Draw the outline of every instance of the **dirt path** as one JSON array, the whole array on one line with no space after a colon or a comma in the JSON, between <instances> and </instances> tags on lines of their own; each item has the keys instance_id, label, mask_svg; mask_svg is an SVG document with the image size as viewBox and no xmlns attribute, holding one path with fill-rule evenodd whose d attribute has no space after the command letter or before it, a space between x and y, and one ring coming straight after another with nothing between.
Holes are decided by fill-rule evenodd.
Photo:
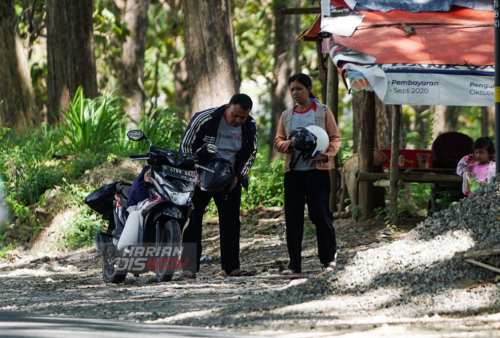
<instances>
[{"instance_id":1,"label":"dirt path","mask_svg":"<svg viewBox=\"0 0 500 338\"><path fill-rule=\"evenodd\" d=\"M220 269L218 262L218 232L216 220L207 220L204 230L205 245L203 254L208 255L208 260L204 262L198 280L187 282L157 283L152 273L135 277L129 275L124 283L119 285L103 284L100 270L100 259L93 248L69 254L49 253L41 256L24 251L13 252L9 259L0 261L0 311L19 311L27 313L85 318L104 318L160 324L162 323L206 327L216 329L232 330L275 337L500 337L500 314L470 315L461 313L445 316L430 313L426 316L410 317L387 315L383 308L355 309L352 300L364 295L342 293L330 288L338 273L322 275L316 253L316 239L306 231L303 254L304 273L292 278L281 274L287 262L283 215L280 210L260 210L244 215L241 240L241 259L243 268L254 269L256 273L254 277L227 278L216 276ZM357 252L384 246L401 239L421 219L408 219L395 236L380 224L355 222L348 220L335 221L340 248L338 261L340 272Z\"/></svg>"}]
</instances>

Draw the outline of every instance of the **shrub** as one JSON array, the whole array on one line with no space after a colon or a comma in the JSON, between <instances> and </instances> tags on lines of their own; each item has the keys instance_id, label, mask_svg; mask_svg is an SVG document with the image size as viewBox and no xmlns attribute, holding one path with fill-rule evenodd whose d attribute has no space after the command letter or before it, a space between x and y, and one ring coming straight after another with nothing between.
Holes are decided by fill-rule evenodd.
<instances>
[{"instance_id":1,"label":"shrub","mask_svg":"<svg viewBox=\"0 0 500 338\"><path fill-rule=\"evenodd\" d=\"M92 99L85 99L81 86L76 93L69 110L63 112L66 121L60 126L64 139L64 146L65 150L73 154L81 153L87 151L94 152L100 152L113 147L113 143L118 143L125 127L125 121L123 109L121 107L121 98L117 97L113 93Z\"/></svg>"},{"instance_id":2,"label":"shrub","mask_svg":"<svg viewBox=\"0 0 500 338\"><path fill-rule=\"evenodd\" d=\"M282 207L284 204L284 188L283 184L284 174L284 160L281 159L267 164L262 155L257 154L256 162L251 171L249 177L249 186L248 193L250 197L250 201L243 196L242 197L242 209L250 209L260 205L267 207Z\"/></svg>"},{"instance_id":3,"label":"shrub","mask_svg":"<svg viewBox=\"0 0 500 338\"><path fill-rule=\"evenodd\" d=\"M143 113L141 120L138 126L138 129L142 130L148 137L151 142L156 146L169 149L176 150L179 148L181 138L185 129L185 121L180 118L170 110L162 109L157 109L147 115L147 113ZM134 143L134 147L138 147L140 151L144 152L149 149L149 144L145 142Z\"/></svg>"}]
</instances>

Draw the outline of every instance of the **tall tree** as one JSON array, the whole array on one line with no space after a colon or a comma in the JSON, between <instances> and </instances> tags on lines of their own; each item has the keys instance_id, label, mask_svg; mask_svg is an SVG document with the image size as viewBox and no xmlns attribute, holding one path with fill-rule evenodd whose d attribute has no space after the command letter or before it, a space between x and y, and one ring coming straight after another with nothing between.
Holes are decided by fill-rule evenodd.
<instances>
[{"instance_id":1,"label":"tall tree","mask_svg":"<svg viewBox=\"0 0 500 338\"><path fill-rule=\"evenodd\" d=\"M97 97L96 67L95 63L93 25L92 17L93 7L93 0L47 0L47 24L48 92L48 121L53 124L59 117L59 109L67 109L78 87L82 86L86 97Z\"/></svg>"},{"instance_id":2,"label":"tall tree","mask_svg":"<svg viewBox=\"0 0 500 338\"><path fill-rule=\"evenodd\" d=\"M391 149L391 125L392 107L384 104L376 94L375 96L375 109L376 117L375 124L376 122L375 139L375 149Z\"/></svg>"},{"instance_id":3,"label":"tall tree","mask_svg":"<svg viewBox=\"0 0 500 338\"><path fill-rule=\"evenodd\" d=\"M30 76L26 53L17 28L17 19L14 8L13 0L4 0L0 2L0 77L2 80L0 82L0 122L3 126L14 127L22 127L35 121L35 98Z\"/></svg>"},{"instance_id":4,"label":"tall tree","mask_svg":"<svg viewBox=\"0 0 500 338\"><path fill-rule=\"evenodd\" d=\"M290 7L300 7L301 0L273 0L274 16L274 52L273 50L274 61L273 78L271 84L271 106L272 122L269 140L270 154L270 161L274 160L278 154L273 147L274 139L281 114L285 109L293 105L293 101L290 96L287 81L290 76L298 72L300 68L299 65L300 45L293 40L300 34L300 15L283 15L280 9Z\"/></svg>"},{"instance_id":5,"label":"tall tree","mask_svg":"<svg viewBox=\"0 0 500 338\"><path fill-rule=\"evenodd\" d=\"M426 105L416 105L411 107L415 110L414 128L417 138L415 145L418 149L428 149L432 142L432 130L430 126L432 123L432 117L430 111L430 106Z\"/></svg>"},{"instance_id":6,"label":"tall tree","mask_svg":"<svg viewBox=\"0 0 500 338\"><path fill-rule=\"evenodd\" d=\"M175 56L171 58L172 66L172 70L174 77L174 85L175 91L174 98L174 102L176 109L181 116L188 121L190 116L189 107L188 74L185 54L181 56L184 48L184 42L182 36L183 29L182 24L182 18L179 14L181 10L181 4L182 0L165 0L166 4L168 4L167 20L170 26L169 33L171 41L170 50L169 54Z\"/></svg>"},{"instance_id":7,"label":"tall tree","mask_svg":"<svg viewBox=\"0 0 500 338\"><path fill-rule=\"evenodd\" d=\"M131 127L135 127L140 121L142 114L145 99L144 86L144 63L146 43L146 34L148 26L148 14L149 0L127 0L124 12L124 21L130 33L127 37L123 47L122 66L120 70L120 80L121 88L126 96L130 101L126 109L127 113L131 120Z\"/></svg>"},{"instance_id":8,"label":"tall tree","mask_svg":"<svg viewBox=\"0 0 500 338\"><path fill-rule=\"evenodd\" d=\"M435 122L433 126L433 134L434 138L443 133L451 131L456 131L457 127L458 117L460 113L461 107L457 106L450 106L437 105L435 108L435 113L434 118Z\"/></svg>"},{"instance_id":9,"label":"tall tree","mask_svg":"<svg viewBox=\"0 0 500 338\"><path fill-rule=\"evenodd\" d=\"M215 0L211 1L183 0L182 5L184 33L188 74L190 108L192 113L204 109L221 105L228 102L233 94L238 93L240 81L237 68L236 55L233 33L232 16L230 0Z\"/></svg>"},{"instance_id":10,"label":"tall tree","mask_svg":"<svg viewBox=\"0 0 500 338\"><path fill-rule=\"evenodd\" d=\"M495 107L481 107L481 136L488 136L493 134L494 132L491 127L494 126L495 117Z\"/></svg>"}]
</instances>

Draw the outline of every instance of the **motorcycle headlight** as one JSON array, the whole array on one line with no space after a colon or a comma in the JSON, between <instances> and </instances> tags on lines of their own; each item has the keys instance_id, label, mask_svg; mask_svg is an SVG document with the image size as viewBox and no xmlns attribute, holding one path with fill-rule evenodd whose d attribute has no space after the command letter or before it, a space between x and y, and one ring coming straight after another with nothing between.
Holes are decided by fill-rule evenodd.
<instances>
[{"instance_id":1,"label":"motorcycle headlight","mask_svg":"<svg viewBox=\"0 0 500 338\"><path fill-rule=\"evenodd\" d=\"M194 192L196 185L194 182L184 182L180 180L172 180L172 182L165 179L159 174L155 174L153 182L158 191L162 195L167 195L168 199L173 203L177 205L185 205L189 203Z\"/></svg>"},{"instance_id":2,"label":"motorcycle headlight","mask_svg":"<svg viewBox=\"0 0 500 338\"><path fill-rule=\"evenodd\" d=\"M171 199L172 203L176 204L177 205L184 205L188 204L191 198L192 194L192 192L182 192L168 191L170 199Z\"/></svg>"}]
</instances>

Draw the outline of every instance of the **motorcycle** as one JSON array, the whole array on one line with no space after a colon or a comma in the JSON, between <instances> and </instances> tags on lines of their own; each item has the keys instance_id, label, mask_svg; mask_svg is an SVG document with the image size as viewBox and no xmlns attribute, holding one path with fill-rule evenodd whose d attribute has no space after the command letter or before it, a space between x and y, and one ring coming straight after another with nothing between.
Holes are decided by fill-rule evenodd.
<instances>
[{"instance_id":1,"label":"motorcycle","mask_svg":"<svg viewBox=\"0 0 500 338\"><path fill-rule=\"evenodd\" d=\"M192 199L198 180L197 169L210 171L212 170L198 164L198 152L204 150L210 154L215 154L219 151L214 144L205 144L193 155L153 146L151 142L141 130L132 130L127 133L127 137L134 141L146 140L150 142L149 152L144 155L130 155L131 160L146 160L151 169L152 188L148 188L150 197L137 205L138 213L133 214L139 220L125 225L129 216L127 209L127 201L132 183L120 181L102 187L89 195L85 202L91 207L102 214L104 219L110 221L106 232L98 232L95 237L95 244L98 252L102 257L103 282L117 284L122 283L130 271L136 276L154 269L158 283L170 281L176 269L183 265L179 260L181 249L181 235L188 225L193 206Z\"/></svg>"}]
</instances>

